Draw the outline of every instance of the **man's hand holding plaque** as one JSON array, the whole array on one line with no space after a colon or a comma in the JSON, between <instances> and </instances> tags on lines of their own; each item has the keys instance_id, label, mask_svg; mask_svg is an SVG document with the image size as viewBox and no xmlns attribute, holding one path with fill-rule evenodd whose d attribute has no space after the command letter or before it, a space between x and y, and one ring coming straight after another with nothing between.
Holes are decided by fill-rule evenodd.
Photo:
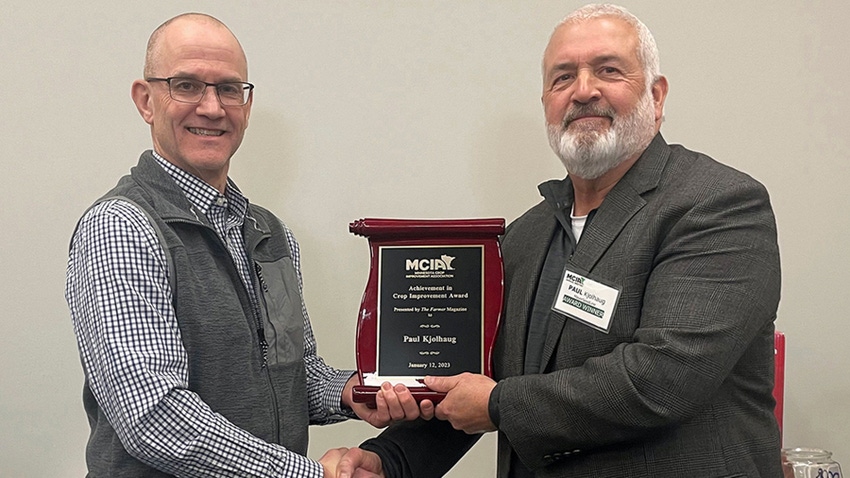
<instances>
[{"instance_id":1,"label":"man's hand holding plaque","mask_svg":"<svg viewBox=\"0 0 850 478\"><path fill-rule=\"evenodd\" d=\"M447 394L438 405L430 405L425 401L421 402L421 417L427 420L435 417L441 420L449 421L454 428L463 431L468 434L484 433L497 430L488 413L488 403L490 395L497 382L485 375L466 373L448 377L428 376L425 380L425 385L434 392Z\"/></svg>"}]
</instances>

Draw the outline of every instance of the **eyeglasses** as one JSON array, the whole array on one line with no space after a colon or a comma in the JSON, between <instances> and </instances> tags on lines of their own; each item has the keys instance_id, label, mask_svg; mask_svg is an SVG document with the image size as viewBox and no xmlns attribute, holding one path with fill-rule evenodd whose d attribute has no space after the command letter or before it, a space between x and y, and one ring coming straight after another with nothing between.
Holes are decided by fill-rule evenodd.
<instances>
[{"instance_id":1,"label":"eyeglasses","mask_svg":"<svg viewBox=\"0 0 850 478\"><path fill-rule=\"evenodd\" d=\"M178 77L158 78L152 77L144 79L149 82L160 81L168 83L170 97L179 102L193 104L199 104L202 100L208 87L214 87L221 106L242 106L247 103L254 85L246 82L209 83L195 79Z\"/></svg>"}]
</instances>

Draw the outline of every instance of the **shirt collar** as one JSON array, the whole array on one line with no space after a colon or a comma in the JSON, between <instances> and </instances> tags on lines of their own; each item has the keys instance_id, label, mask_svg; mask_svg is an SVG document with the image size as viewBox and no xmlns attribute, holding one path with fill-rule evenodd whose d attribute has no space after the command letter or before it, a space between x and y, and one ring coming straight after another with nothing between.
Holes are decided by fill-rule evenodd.
<instances>
[{"instance_id":1,"label":"shirt collar","mask_svg":"<svg viewBox=\"0 0 850 478\"><path fill-rule=\"evenodd\" d=\"M193 206L205 215L209 214L210 209L214 206L220 206L229 202L229 212L241 218L245 217L248 207L248 200L241 192L232 180L228 176L225 191L223 195L216 189L196 176L184 171L161 156L156 151L152 151L154 157L162 168L169 174Z\"/></svg>"},{"instance_id":2,"label":"shirt collar","mask_svg":"<svg viewBox=\"0 0 850 478\"><path fill-rule=\"evenodd\" d=\"M556 218L565 230L571 230L570 214L574 200L574 195L571 180L567 177L561 180L550 180L540 184L538 190L545 201L550 207Z\"/></svg>"}]
</instances>

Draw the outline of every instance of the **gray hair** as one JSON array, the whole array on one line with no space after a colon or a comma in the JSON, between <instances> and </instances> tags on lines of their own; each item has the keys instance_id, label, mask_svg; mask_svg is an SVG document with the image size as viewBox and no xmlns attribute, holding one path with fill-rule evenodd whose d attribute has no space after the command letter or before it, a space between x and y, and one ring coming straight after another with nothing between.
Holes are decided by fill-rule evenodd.
<instances>
[{"instance_id":1,"label":"gray hair","mask_svg":"<svg viewBox=\"0 0 850 478\"><path fill-rule=\"evenodd\" d=\"M555 30L566 24L581 22L601 17L612 17L622 20L633 27L638 37L637 58L642 64L645 77L647 81L646 86L648 90L661 76L659 54L656 42L650 30L635 16L622 7L611 4L589 4L574 11L567 16L556 26Z\"/></svg>"}]
</instances>

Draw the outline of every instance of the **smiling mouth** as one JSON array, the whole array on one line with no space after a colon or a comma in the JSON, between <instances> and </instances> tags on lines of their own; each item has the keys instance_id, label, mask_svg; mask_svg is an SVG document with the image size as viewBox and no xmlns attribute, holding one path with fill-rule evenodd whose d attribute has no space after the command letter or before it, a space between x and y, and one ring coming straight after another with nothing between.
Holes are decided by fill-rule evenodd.
<instances>
[{"instance_id":1,"label":"smiling mouth","mask_svg":"<svg viewBox=\"0 0 850 478\"><path fill-rule=\"evenodd\" d=\"M563 123L564 127L569 127L571 123L575 122L582 123L580 120L591 121L607 120L613 122L615 114L612 108L601 105L582 105L573 107L565 116Z\"/></svg>"},{"instance_id":2,"label":"smiling mouth","mask_svg":"<svg viewBox=\"0 0 850 478\"><path fill-rule=\"evenodd\" d=\"M571 119L565 122L564 127L567 128L574 124L579 125L586 122L591 121L591 124L595 123L601 120L607 120L611 118L604 116L596 116L590 115L588 116L582 116Z\"/></svg>"},{"instance_id":3,"label":"smiling mouth","mask_svg":"<svg viewBox=\"0 0 850 478\"><path fill-rule=\"evenodd\" d=\"M219 130L211 130L199 128L193 128L189 127L191 128L187 128L190 133L201 136L221 136L225 131Z\"/></svg>"},{"instance_id":4,"label":"smiling mouth","mask_svg":"<svg viewBox=\"0 0 850 478\"><path fill-rule=\"evenodd\" d=\"M571 119L567 122L570 122L582 120L591 120L608 119L611 117L604 115L583 115Z\"/></svg>"}]
</instances>

